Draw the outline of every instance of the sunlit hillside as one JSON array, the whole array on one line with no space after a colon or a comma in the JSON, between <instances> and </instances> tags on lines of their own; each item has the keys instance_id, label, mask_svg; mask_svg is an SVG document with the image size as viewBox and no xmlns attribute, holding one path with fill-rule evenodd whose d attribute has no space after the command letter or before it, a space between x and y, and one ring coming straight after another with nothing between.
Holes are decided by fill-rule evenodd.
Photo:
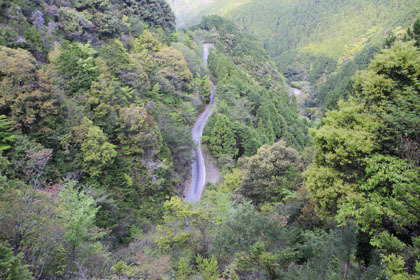
<instances>
[{"instance_id":1,"label":"sunlit hillside","mask_svg":"<svg viewBox=\"0 0 420 280\"><path fill-rule=\"evenodd\" d=\"M199 22L201 16L208 14L219 14L232 20L245 30L254 34L264 42L268 51L273 57L286 56L288 51L298 50L303 53L308 53L314 55L326 55L337 59L341 58L344 60L350 57L376 36L389 32L394 28L400 26L408 27L420 12L420 0L339 0L328 0L324 1L302 0L293 1L287 0L210 0L206 1L172 0L172 4L178 17L178 25L185 26Z\"/></svg>"}]
</instances>

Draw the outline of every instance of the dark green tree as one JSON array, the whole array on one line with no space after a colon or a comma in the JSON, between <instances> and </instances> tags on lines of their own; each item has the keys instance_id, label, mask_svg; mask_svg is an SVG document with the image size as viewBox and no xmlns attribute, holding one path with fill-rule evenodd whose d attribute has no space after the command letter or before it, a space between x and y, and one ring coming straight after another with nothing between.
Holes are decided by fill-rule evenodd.
<instances>
[{"instance_id":1,"label":"dark green tree","mask_svg":"<svg viewBox=\"0 0 420 280\"><path fill-rule=\"evenodd\" d=\"M221 114L217 114L217 118L213 128L211 132L211 135L209 139L209 147L212 152L215 156L220 157L223 155L227 155L231 157L231 158L235 157L238 151L236 147L236 143L235 139L234 134L230 126L230 122L227 116Z\"/></svg>"},{"instance_id":2,"label":"dark green tree","mask_svg":"<svg viewBox=\"0 0 420 280\"><path fill-rule=\"evenodd\" d=\"M296 189L296 185L299 180L299 173L302 166L302 159L298 152L292 148L286 146L284 141L280 141L271 146L265 145L258 150L257 154L248 158L241 158L240 163L244 172L243 179L240 189L241 194L250 199L257 204L269 202L279 202L291 192Z\"/></svg>"},{"instance_id":3,"label":"dark green tree","mask_svg":"<svg viewBox=\"0 0 420 280\"><path fill-rule=\"evenodd\" d=\"M94 56L96 55L96 51L88 44L75 43L71 43L67 41L64 41L61 46L61 51L57 60L57 68L60 75L60 82L70 94L86 93L90 88L93 81L97 79L98 73L98 69L95 65Z\"/></svg>"}]
</instances>

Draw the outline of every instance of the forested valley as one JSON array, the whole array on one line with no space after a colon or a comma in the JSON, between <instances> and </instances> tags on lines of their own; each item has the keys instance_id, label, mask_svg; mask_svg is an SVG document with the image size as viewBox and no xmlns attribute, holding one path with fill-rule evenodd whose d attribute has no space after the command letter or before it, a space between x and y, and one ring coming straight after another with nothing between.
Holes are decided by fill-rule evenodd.
<instances>
[{"instance_id":1,"label":"forested valley","mask_svg":"<svg viewBox=\"0 0 420 280\"><path fill-rule=\"evenodd\" d=\"M0 279L14 280L47 279L172 279L181 280L326 279L420 280L420 2L416 0L342 0L338 1L280 0L167 0L5 0L0 2ZM192 163L197 160L192 152L199 145L192 140L191 128L210 102L212 91L216 98L201 139L207 167L212 161L217 177L212 184L208 179L200 200L193 203L184 200L186 190L191 187ZM207 58L203 45L210 46Z\"/></svg>"}]
</instances>

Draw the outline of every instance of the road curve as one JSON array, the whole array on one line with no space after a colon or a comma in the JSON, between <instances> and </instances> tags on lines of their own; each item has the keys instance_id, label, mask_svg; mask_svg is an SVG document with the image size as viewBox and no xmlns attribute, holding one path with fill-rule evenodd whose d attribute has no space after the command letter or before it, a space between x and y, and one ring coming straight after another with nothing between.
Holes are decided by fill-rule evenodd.
<instances>
[{"instance_id":1,"label":"road curve","mask_svg":"<svg viewBox=\"0 0 420 280\"><path fill-rule=\"evenodd\" d=\"M184 199L185 201L194 202L199 201L204 190L206 179L206 168L204 159L202 153L201 144L201 140L204 128L207 121L210 116L213 112L213 108L215 91L215 87L212 81L211 83L211 90L210 101L203 112L199 115L192 129L192 138L196 148L193 151L192 173L191 182ZM205 65L207 66L209 51L211 44L203 44L203 57Z\"/></svg>"}]
</instances>

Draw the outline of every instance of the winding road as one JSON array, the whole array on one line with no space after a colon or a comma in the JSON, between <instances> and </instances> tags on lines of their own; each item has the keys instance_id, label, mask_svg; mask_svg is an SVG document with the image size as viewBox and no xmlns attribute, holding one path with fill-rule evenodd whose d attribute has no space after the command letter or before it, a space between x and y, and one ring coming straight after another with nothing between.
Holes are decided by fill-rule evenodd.
<instances>
[{"instance_id":1,"label":"winding road","mask_svg":"<svg viewBox=\"0 0 420 280\"><path fill-rule=\"evenodd\" d=\"M191 183L186 193L185 197L185 201L194 202L199 201L203 192L205 187L206 177L206 168L205 163L202 152L201 145L201 140L204 128L207 121L210 116L213 112L214 99L215 91L215 85L211 81L211 90L210 101L203 112L199 115L192 129L192 139L196 146L193 152L194 158L192 165L192 172ZM203 44L203 57L205 65L207 66L208 59L209 53L209 49L214 45L210 44Z\"/></svg>"}]
</instances>

